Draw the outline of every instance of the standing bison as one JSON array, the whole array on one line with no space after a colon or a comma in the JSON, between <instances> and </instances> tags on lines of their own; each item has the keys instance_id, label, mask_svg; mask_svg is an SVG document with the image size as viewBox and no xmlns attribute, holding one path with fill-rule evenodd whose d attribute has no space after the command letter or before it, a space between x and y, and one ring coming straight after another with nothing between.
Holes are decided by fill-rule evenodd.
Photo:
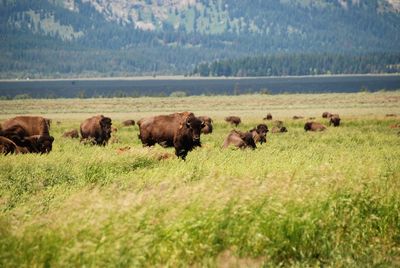
<instances>
[{"instance_id":1,"label":"standing bison","mask_svg":"<svg viewBox=\"0 0 400 268\"><path fill-rule=\"evenodd\" d=\"M81 141L87 140L91 141L94 145L106 145L111 136L112 128L111 129L112 124L112 120L109 118L102 115L98 115L87 119L81 123L80 128L81 137Z\"/></svg>"},{"instance_id":2,"label":"standing bison","mask_svg":"<svg viewBox=\"0 0 400 268\"><path fill-rule=\"evenodd\" d=\"M139 138L144 146L152 146L157 143L164 147L174 147L176 156L185 160L187 153L197 146L201 146L200 138L201 130L205 125L199 118L195 117L193 113L189 112L184 112L182 113L176 113L168 115L161 115L142 119L138 122L140 133Z\"/></svg>"},{"instance_id":3,"label":"standing bison","mask_svg":"<svg viewBox=\"0 0 400 268\"><path fill-rule=\"evenodd\" d=\"M307 122L306 124L305 122L304 129L306 131L322 131L326 130L326 127L323 125L319 123L315 122Z\"/></svg>"},{"instance_id":4,"label":"standing bison","mask_svg":"<svg viewBox=\"0 0 400 268\"><path fill-rule=\"evenodd\" d=\"M332 125L333 123L334 127L336 127L340 125L340 123L341 120L338 114L333 114L330 118L329 125Z\"/></svg>"},{"instance_id":5,"label":"standing bison","mask_svg":"<svg viewBox=\"0 0 400 268\"><path fill-rule=\"evenodd\" d=\"M212 122L213 122L211 118L207 116L199 116L198 119L200 119L203 123L204 121L204 126L201 130L201 133L205 134L209 134L212 133L213 129Z\"/></svg>"},{"instance_id":6,"label":"standing bison","mask_svg":"<svg viewBox=\"0 0 400 268\"><path fill-rule=\"evenodd\" d=\"M38 116L18 116L13 118L9 119L3 123L2 128L0 135L12 141L17 146L21 148L21 151L33 153L49 153L52 149L52 144L54 139L49 133L49 126L48 122L45 118Z\"/></svg>"},{"instance_id":7,"label":"standing bison","mask_svg":"<svg viewBox=\"0 0 400 268\"><path fill-rule=\"evenodd\" d=\"M241 122L241 121L240 117L236 116L229 116L225 118L225 121L232 124L233 125L238 126Z\"/></svg>"}]
</instances>

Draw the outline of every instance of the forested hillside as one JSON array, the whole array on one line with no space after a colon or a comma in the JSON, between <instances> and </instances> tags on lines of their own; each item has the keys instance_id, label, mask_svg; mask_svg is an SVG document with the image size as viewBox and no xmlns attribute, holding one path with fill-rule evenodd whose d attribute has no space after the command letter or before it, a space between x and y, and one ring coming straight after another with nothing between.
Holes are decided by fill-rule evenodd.
<instances>
[{"instance_id":1,"label":"forested hillside","mask_svg":"<svg viewBox=\"0 0 400 268\"><path fill-rule=\"evenodd\" d=\"M400 0L366 0L362 1L322 0L246 0L242 1L224 0L169 0L165 1L153 0L140 1L132 0L107 1L103 0L0 0L0 78L25 77L112 76L174 74L189 74L199 63L227 59L234 59L258 55L271 55L291 53L333 53L362 54L374 52L400 52Z\"/></svg>"}]
</instances>

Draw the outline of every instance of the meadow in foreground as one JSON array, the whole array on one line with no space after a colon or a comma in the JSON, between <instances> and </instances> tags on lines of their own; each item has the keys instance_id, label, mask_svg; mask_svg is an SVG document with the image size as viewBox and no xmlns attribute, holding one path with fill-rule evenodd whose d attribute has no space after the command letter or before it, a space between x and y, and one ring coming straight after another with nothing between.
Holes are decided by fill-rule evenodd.
<instances>
[{"instance_id":1,"label":"meadow in foreground","mask_svg":"<svg viewBox=\"0 0 400 268\"><path fill-rule=\"evenodd\" d=\"M1 114L1 120L19 113L49 115L62 123L52 125L51 133L56 139L51 153L47 155L18 155L0 156L0 267L63 266L203 266L247 267L252 266L396 266L400 265L400 140L396 130L388 127L398 122L398 118L384 118L384 112L400 113L400 92L366 94L331 94L332 101L328 101L330 94L303 96L252 96L258 102L265 102L265 106L253 106L250 96L170 99L137 99L139 105L148 101L148 107L139 111L121 110L120 106L127 107L126 100L74 100L74 106L63 105L70 100L45 100L23 106L23 101L11 101L0 103L10 108ZM138 126L121 128L120 120L150 114L153 106L156 114L167 113L174 109L173 102L179 107L174 111L191 110L198 115L207 114L215 117L214 132L201 138L203 147L190 152L185 162L173 156L173 150L159 147L143 148L137 138ZM224 115L235 114L240 115L243 110L245 115L239 129L247 130L262 122L260 115L270 112L285 122L289 132L284 134L267 134L267 143L254 150L223 150L219 147L232 127L222 120ZM74 140L61 138L63 131L75 128L91 112L110 116L118 130L107 147L85 146ZM326 123L319 115L326 109L341 114L343 124L337 128L331 127L324 133L305 133L303 127L305 120L291 120L289 114L299 113L316 116L318 121ZM202 106L203 102L222 103L218 106ZM306 101L312 97L318 106ZM47 111L39 105L46 103Z\"/></svg>"}]
</instances>

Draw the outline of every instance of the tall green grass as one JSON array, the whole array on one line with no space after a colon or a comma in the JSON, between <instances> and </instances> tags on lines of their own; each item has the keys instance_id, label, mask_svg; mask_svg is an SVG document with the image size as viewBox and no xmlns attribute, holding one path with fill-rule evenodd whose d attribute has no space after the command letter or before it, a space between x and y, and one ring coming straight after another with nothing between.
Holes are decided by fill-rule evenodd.
<instances>
[{"instance_id":1,"label":"tall green grass","mask_svg":"<svg viewBox=\"0 0 400 268\"><path fill-rule=\"evenodd\" d=\"M232 127L221 120L216 120L214 134L202 136L203 146L189 153L186 161L177 159L172 148L143 148L137 137L138 127L119 128L114 141L105 147L82 145L79 141L61 138L63 131L78 126L80 121L73 119L52 126L51 132L56 138L52 152L47 155L18 155L0 156L0 267L70 266L120 266L124 267L147 266L245 266L400 266L400 140L396 130L388 128L398 120L369 117L355 118L347 117L340 128L330 127L325 133L306 133L303 129L304 121L285 120L289 132L284 134L268 134L267 142L254 150L221 149L222 142ZM239 129L248 130L262 121L253 118L247 120ZM128 150L118 150L128 146Z\"/></svg>"}]
</instances>

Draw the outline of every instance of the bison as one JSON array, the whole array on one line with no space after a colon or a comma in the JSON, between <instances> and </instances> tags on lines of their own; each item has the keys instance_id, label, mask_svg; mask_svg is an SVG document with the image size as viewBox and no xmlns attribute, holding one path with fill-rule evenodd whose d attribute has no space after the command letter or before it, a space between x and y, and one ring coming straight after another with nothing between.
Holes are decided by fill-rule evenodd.
<instances>
[{"instance_id":1,"label":"bison","mask_svg":"<svg viewBox=\"0 0 400 268\"><path fill-rule=\"evenodd\" d=\"M89 140L95 145L100 145L105 146L108 142L111 137L111 131L112 133L111 125L112 127L112 122L111 118L101 115L97 115L87 119L81 123L80 127L81 141Z\"/></svg>"},{"instance_id":2,"label":"bison","mask_svg":"<svg viewBox=\"0 0 400 268\"><path fill-rule=\"evenodd\" d=\"M315 122L306 122L304 126L304 130L307 131L322 131L326 130L326 127L323 125L319 123Z\"/></svg>"},{"instance_id":3,"label":"bison","mask_svg":"<svg viewBox=\"0 0 400 268\"><path fill-rule=\"evenodd\" d=\"M241 132L236 130L232 130L228 135L224 141L223 145L222 146L223 148L227 148L232 145L233 146L242 149L248 148L255 149L256 145L253 138L253 134L249 132Z\"/></svg>"},{"instance_id":4,"label":"bison","mask_svg":"<svg viewBox=\"0 0 400 268\"><path fill-rule=\"evenodd\" d=\"M329 118L333 115L331 113L327 112L323 112L322 117L323 118Z\"/></svg>"},{"instance_id":5,"label":"bison","mask_svg":"<svg viewBox=\"0 0 400 268\"><path fill-rule=\"evenodd\" d=\"M212 124L213 120L210 117L206 116L199 116L198 119L200 119L203 123L204 121L205 126L201 129L201 133L205 134L209 134L212 133L213 129L213 125Z\"/></svg>"},{"instance_id":6,"label":"bison","mask_svg":"<svg viewBox=\"0 0 400 268\"><path fill-rule=\"evenodd\" d=\"M335 127L336 127L340 125L340 122L341 120L338 114L333 114L330 119L329 124L330 125L334 124L332 125Z\"/></svg>"},{"instance_id":7,"label":"bison","mask_svg":"<svg viewBox=\"0 0 400 268\"><path fill-rule=\"evenodd\" d=\"M266 135L269 130L268 129L267 125L263 124L258 124L256 128L254 128L249 131L252 135L254 142L257 143L259 142L261 144L265 142L266 142Z\"/></svg>"},{"instance_id":8,"label":"bison","mask_svg":"<svg viewBox=\"0 0 400 268\"><path fill-rule=\"evenodd\" d=\"M125 126L134 126L135 125L135 121L133 120L126 120L122 122L122 125Z\"/></svg>"},{"instance_id":9,"label":"bison","mask_svg":"<svg viewBox=\"0 0 400 268\"><path fill-rule=\"evenodd\" d=\"M301 119L305 118L302 116L298 116L296 115L291 118L294 120Z\"/></svg>"},{"instance_id":10,"label":"bison","mask_svg":"<svg viewBox=\"0 0 400 268\"><path fill-rule=\"evenodd\" d=\"M67 138L79 138L79 134L78 130L74 129L69 131L64 132L64 135L63 133L62 137Z\"/></svg>"},{"instance_id":11,"label":"bison","mask_svg":"<svg viewBox=\"0 0 400 268\"><path fill-rule=\"evenodd\" d=\"M49 133L49 126L47 121L45 118L38 116L18 116L8 120L3 123L2 127L3 129L1 135L7 138L13 142L19 147L21 147L21 151L25 151L35 153L49 153L52 149L52 144L54 139Z\"/></svg>"},{"instance_id":12,"label":"bison","mask_svg":"<svg viewBox=\"0 0 400 268\"><path fill-rule=\"evenodd\" d=\"M255 149L258 142L261 144L265 142L266 142L266 135L268 131L268 127L264 124L260 124L255 128L254 128L247 132L243 132L236 130L232 130L228 135L224 141L223 146L221 147L226 148L232 145L240 149L249 148Z\"/></svg>"},{"instance_id":13,"label":"bison","mask_svg":"<svg viewBox=\"0 0 400 268\"><path fill-rule=\"evenodd\" d=\"M262 119L265 120L272 120L272 116L271 113L269 113Z\"/></svg>"},{"instance_id":14,"label":"bison","mask_svg":"<svg viewBox=\"0 0 400 268\"><path fill-rule=\"evenodd\" d=\"M4 154L6 155L10 153L15 153L17 150L17 145L11 140L5 137L1 136L0 137L0 154Z\"/></svg>"},{"instance_id":15,"label":"bison","mask_svg":"<svg viewBox=\"0 0 400 268\"><path fill-rule=\"evenodd\" d=\"M225 118L225 121L232 124L233 125L238 126L241 122L241 121L240 117L236 116L229 116Z\"/></svg>"},{"instance_id":16,"label":"bison","mask_svg":"<svg viewBox=\"0 0 400 268\"><path fill-rule=\"evenodd\" d=\"M200 139L201 129L206 125L191 112L184 112L182 113L176 113L168 115L161 115L142 119L138 122L140 133L139 138L144 146L152 146L157 143L164 147L174 147L176 156L181 157L184 161L189 151L190 151L194 148L201 145Z\"/></svg>"},{"instance_id":17,"label":"bison","mask_svg":"<svg viewBox=\"0 0 400 268\"><path fill-rule=\"evenodd\" d=\"M278 126L275 126L271 129L271 133L282 133L287 132L287 128L283 126L277 127Z\"/></svg>"}]
</instances>

